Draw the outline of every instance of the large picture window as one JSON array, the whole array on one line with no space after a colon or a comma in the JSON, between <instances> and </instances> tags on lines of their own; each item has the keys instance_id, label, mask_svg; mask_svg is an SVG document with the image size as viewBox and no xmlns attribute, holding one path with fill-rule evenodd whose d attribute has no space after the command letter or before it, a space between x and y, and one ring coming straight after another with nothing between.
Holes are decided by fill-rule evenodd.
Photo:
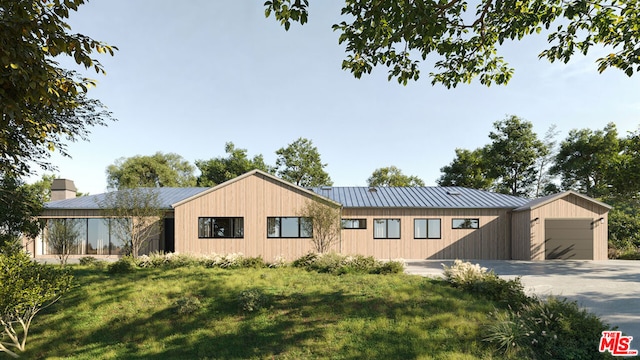
<instances>
[{"instance_id":1,"label":"large picture window","mask_svg":"<svg viewBox=\"0 0 640 360\"><path fill-rule=\"evenodd\" d=\"M342 218L341 223L343 229L366 229L366 219L343 219Z\"/></svg>"},{"instance_id":2,"label":"large picture window","mask_svg":"<svg viewBox=\"0 0 640 360\"><path fill-rule=\"evenodd\" d=\"M125 242L116 235L110 228L110 220L103 218L61 218L57 219L48 219L45 231L43 234L42 249L42 255L56 255L62 252L62 249L58 249L49 242L49 237L52 231L59 230L62 225L78 234L77 238L72 243L70 248L70 255L119 255Z\"/></svg>"},{"instance_id":3,"label":"large picture window","mask_svg":"<svg viewBox=\"0 0 640 360\"><path fill-rule=\"evenodd\" d=\"M479 227L479 219L475 218L477 219L467 218L469 219L453 219L452 222L452 228L455 229L478 229Z\"/></svg>"},{"instance_id":4,"label":"large picture window","mask_svg":"<svg viewBox=\"0 0 640 360\"><path fill-rule=\"evenodd\" d=\"M374 219L374 239L400 239L400 219Z\"/></svg>"},{"instance_id":5,"label":"large picture window","mask_svg":"<svg viewBox=\"0 0 640 360\"><path fill-rule=\"evenodd\" d=\"M414 219L414 239L441 239L441 219L434 218L432 219Z\"/></svg>"},{"instance_id":6,"label":"large picture window","mask_svg":"<svg viewBox=\"0 0 640 360\"><path fill-rule=\"evenodd\" d=\"M312 228L312 222L310 218L300 217L267 217L267 234L268 238L311 238L313 233Z\"/></svg>"},{"instance_id":7,"label":"large picture window","mask_svg":"<svg viewBox=\"0 0 640 360\"><path fill-rule=\"evenodd\" d=\"M242 217L200 217L198 220L198 234L199 238L244 238L244 221Z\"/></svg>"}]
</instances>

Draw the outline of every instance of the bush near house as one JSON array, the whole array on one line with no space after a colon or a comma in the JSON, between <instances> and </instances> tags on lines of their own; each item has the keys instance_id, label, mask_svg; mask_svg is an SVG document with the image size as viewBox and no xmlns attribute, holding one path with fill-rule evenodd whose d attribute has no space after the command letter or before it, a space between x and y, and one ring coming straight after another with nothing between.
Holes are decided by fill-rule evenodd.
<instances>
[{"instance_id":1,"label":"bush near house","mask_svg":"<svg viewBox=\"0 0 640 360\"><path fill-rule=\"evenodd\" d=\"M485 341L489 342L502 356L521 359L603 359L611 356L597 352L602 331L612 329L595 315L581 308L574 302L554 297L543 299L527 296L519 278L508 280L501 279L491 270L466 262L455 260L453 265L449 267L443 265L445 280L454 286L470 293L476 294L491 300L506 310L494 310L492 320L485 327Z\"/></svg>"}]
</instances>

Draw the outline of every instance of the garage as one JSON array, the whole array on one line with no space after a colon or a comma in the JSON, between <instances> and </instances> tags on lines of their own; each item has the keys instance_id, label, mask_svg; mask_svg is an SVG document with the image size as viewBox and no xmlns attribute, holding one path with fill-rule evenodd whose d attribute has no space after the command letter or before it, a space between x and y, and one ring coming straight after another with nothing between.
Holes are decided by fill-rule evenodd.
<instances>
[{"instance_id":1,"label":"garage","mask_svg":"<svg viewBox=\"0 0 640 360\"><path fill-rule=\"evenodd\" d=\"M573 191L568 191L563 193L555 194L535 199L512 211L512 240L511 244L512 260L540 260L555 259L578 260L606 260L608 256L608 213L612 206Z\"/></svg>"},{"instance_id":2,"label":"garage","mask_svg":"<svg viewBox=\"0 0 640 360\"><path fill-rule=\"evenodd\" d=\"M593 231L593 219L545 219L545 259L550 260L554 259L577 260L594 260L593 242L594 238Z\"/></svg>"}]
</instances>

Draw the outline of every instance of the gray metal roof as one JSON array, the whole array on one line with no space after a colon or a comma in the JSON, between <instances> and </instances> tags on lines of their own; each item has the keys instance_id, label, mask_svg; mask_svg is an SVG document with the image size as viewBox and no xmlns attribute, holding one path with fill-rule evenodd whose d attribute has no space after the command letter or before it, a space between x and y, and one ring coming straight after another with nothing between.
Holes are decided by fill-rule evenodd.
<instances>
[{"instance_id":1,"label":"gray metal roof","mask_svg":"<svg viewBox=\"0 0 640 360\"><path fill-rule=\"evenodd\" d=\"M473 189L457 187L376 187L374 192L368 187L317 187L310 190L343 205L346 208L487 208L520 208L532 200L508 195ZM151 189L158 193L161 207L167 209L172 209L172 205L208 190L211 188L171 188L164 187ZM50 202L45 204L45 209L100 209L100 204L104 202L106 193Z\"/></svg>"},{"instance_id":2,"label":"gray metal roof","mask_svg":"<svg viewBox=\"0 0 640 360\"><path fill-rule=\"evenodd\" d=\"M312 191L342 204L346 208L462 208L516 208L522 206L530 201L529 199L479 190L459 187L377 187L373 188L365 187L314 187Z\"/></svg>"},{"instance_id":3,"label":"gray metal roof","mask_svg":"<svg viewBox=\"0 0 640 360\"><path fill-rule=\"evenodd\" d=\"M518 211L532 210L547 204L551 202L568 196L573 195L586 200L594 203L608 209L613 208L607 204L594 199L587 196L570 190L571 191L567 191L550 195L532 200L524 205L513 210Z\"/></svg>"},{"instance_id":4,"label":"gray metal roof","mask_svg":"<svg viewBox=\"0 0 640 360\"><path fill-rule=\"evenodd\" d=\"M100 205L105 201L106 193L79 197L71 199L53 201L45 203L45 209L79 209L96 210L101 208ZM174 188L164 187L159 188L149 188L158 194L161 209L172 209L172 205L206 190L210 188L204 187Z\"/></svg>"}]
</instances>

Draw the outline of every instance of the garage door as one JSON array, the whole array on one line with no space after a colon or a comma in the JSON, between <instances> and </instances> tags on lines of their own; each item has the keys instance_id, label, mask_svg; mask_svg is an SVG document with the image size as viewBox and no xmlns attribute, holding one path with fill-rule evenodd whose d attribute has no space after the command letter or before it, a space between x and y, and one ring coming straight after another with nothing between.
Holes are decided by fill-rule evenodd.
<instances>
[{"instance_id":1,"label":"garage door","mask_svg":"<svg viewBox=\"0 0 640 360\"><path fill-rule=\"evenodd\" d=\"M552 259L589 260L593 260L593 232L591 219L547 219L545 222L545 259Z\"/></svg>"}]
</instances>

